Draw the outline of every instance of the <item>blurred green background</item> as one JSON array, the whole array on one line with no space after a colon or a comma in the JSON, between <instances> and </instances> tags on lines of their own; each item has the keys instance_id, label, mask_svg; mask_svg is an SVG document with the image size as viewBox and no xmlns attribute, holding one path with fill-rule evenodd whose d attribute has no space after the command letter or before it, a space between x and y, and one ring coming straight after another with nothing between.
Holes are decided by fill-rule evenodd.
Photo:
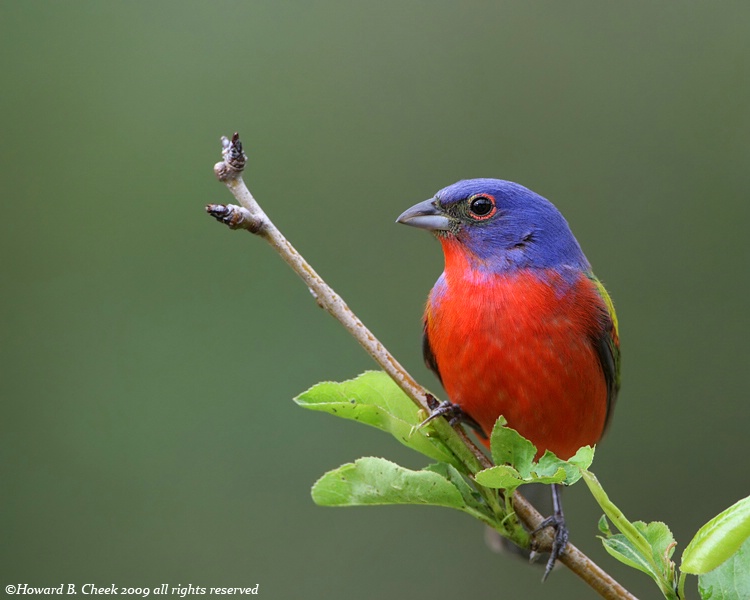
<instances>
[{"instance_id":1,"label":"blurred green background","mask_svg":"<svg viewBox=\"0 0 750 600\"><path fill-rule=\"evenodd\" d=\"M212 173L221 135L240 131L249 157L248 185L279 227L403 363L430 388L439 389L420 359L420 317L425 296L443 266L439 245L426 234L393 224L400 211L460 178L496 177L520 181L558 204L615 300L620 318L624 361L623 386L615 421L593 467L611 496L631 518L667 521L680 543L677 556L702 522L750 492L747 389L750 189L750 7L749 3L548 2L438 2L4 2L0 3L2 244L1 583L240 586L257 584L266 598L587 598L596 596L564 569L542 587L540 571L486 549L481 525L461 513L425 508L323 509L312 504L308 488L322 472L363 455L380 455L417 469L425 462L382 433L296 408L290 398L321 379L347 379L374 365L269 248L244 232L231 232L204 215L205 203L232 201ZM653 584L606 556L595 536L599 511L582 485L565 498L573 540L640 597L657 597Z\"/></svg>"}]
</instances>

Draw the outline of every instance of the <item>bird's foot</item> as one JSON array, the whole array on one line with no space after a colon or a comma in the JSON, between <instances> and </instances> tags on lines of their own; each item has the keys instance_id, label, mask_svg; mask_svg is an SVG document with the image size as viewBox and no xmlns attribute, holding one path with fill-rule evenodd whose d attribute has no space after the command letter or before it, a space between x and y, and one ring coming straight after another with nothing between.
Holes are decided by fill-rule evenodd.
<instances>
[{"instance_id":1,"label":"bird's foot","mask_svg":"<svg viewBox=\"0 0 750 600\"><path fill-rule=\"evenodd\" d=\"M445 417L451 426L455 426L459 424L463 424L467 425L476 431L483 438L487 437L481 425L469 415L458 405L446 400L446 401L439 402L433 395L427 393L426 397L427 403L432 412L425 420L420 423L418 427L422 427L438 417Z\"/></svg>"},{"instance_id":2,"label":"bird's foot","mask_svg":"<svg viewBox=\"0 0 750 600\"><path fill-rule=\"evenodd\" d=\"M538 527L531 532L532 536L549 527L553 527L553 539L549 557L545 569L543 577L543 582L549 576L559 558L564 552L568 542L569 534L564 517L561 512L552 515L543 520ZM537 553L532 542L532 552L530 557L532 562Z\"/></svg>"}]
</instances>

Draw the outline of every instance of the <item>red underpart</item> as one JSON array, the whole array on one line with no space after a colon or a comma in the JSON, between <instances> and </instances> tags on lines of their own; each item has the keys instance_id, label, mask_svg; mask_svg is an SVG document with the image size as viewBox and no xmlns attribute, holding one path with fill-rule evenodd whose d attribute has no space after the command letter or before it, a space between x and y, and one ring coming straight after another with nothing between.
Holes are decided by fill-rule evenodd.
<instances>
[{"instance_id":1,"label":"red underpart","mask_svg":"<svg viewBox=\"0 0 750 600\"><path fill-rule=\"evenodd\" d=\"M442 243L446 259L446 285L439 293L433 292L429 298L425 316L429 341L445 389L451 401L458 404L489 433L500 415L507 419L508 424L536 445L539 457L547 449L566 460L584 445L597 443L603 432L607 409L607 390L602 367L592 341L598 331L603 302L592 283L584 274L570 287L556 273L521 270L514 274L497 275L470 268L463 246L446 238Z\"/></svg>"}]
</instances>

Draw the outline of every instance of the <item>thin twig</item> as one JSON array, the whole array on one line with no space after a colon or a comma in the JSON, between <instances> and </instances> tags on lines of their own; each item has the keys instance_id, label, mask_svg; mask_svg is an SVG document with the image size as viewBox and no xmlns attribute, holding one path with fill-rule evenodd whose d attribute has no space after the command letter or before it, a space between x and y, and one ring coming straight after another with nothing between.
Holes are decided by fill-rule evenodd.
<instances>
[{"instance_id":1,"label":"thin twig","mask_svg":"<svg viewBox=\"0 0 750 600\"><path fill-rule=\"evenodd\" d=\"M241 206L209 204L206 208L207 212L233 229L245 229L265 239L303 280L318 303L343 325L365 350L397 384L413 402L429 413L428 392L418 384L353 312L338 294L334 292L280 232L258 204L246 186L241 175L246 163L239 136L236 132L230 140L222 136L223 160L214 166L215 174L229 189ZM638 600L607 573L569 542L559 561L564 564L604 598L608 600ZM493 466L485 454L477 448L461 429L454 430L441 418L432 423L438 434L473 472ZM529 502L516 492L513 498L515 513L526 529L532 532L544 519ZM538 539L541 550L551 547L551 534Z\"/></svg>"}]
</instances>

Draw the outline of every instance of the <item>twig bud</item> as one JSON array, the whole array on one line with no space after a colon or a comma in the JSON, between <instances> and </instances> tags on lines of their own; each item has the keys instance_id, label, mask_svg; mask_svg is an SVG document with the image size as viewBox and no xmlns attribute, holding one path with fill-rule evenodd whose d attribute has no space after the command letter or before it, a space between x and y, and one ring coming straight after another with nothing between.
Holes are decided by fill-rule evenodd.
<instances>
[{"instance_id":1,"label":"twig bud","mask_svg":"<svg viewBox=\"0 0 750 600\"><path fill-rule=\"evenodd\" d=\"M231 229L246 229L252 233L257 234L261 232L264 224L262 219L256 218L245 208L235 205L208 204L205 211L219 221L225 224Z\"/></svg>"},{"instance_id":2,"label":"twig bud","mask_svg":"<svg viewBox=\"0 0 750 600\"><path fill-rule=\"evenodd\" d=\"M246 164L247 158L243 151L242 144L239 138L239 134L235 132L230 140L224 136L221 137L223 161L217 163L214 167L214 171L218 179L223 182L238 177L243 171Z\"/></svg>"}]
</instances>

